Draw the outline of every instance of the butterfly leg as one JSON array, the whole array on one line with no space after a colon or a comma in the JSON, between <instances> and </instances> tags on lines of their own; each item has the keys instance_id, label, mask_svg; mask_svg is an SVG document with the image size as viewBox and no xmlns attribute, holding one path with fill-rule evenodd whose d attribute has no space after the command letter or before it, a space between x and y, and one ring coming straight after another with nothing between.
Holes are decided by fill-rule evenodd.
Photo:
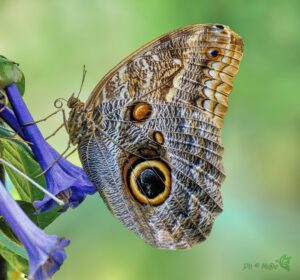
<instances>
[{"instance_id":1,"label":"butterfly leg","mask_svg":"<svg viewBox=\"0 0 300 280\"><path fill-rule=\"evenodd\" d=\"M58 109L44 118L41 119L37 121L31 122L24 124L24 126L27 126L35 124L46 121L51 117L62 111L64 111L64 109L62 108L60 108Z\"/></svg>"},{"instance_id":2,"label":"butterfly leg","mask_svg":"<svg viewBox=\"0 0 300 280\"><path fill-rule=\"evenodd\" d=\"M54 132L45 138L45 140L48 140L56 135L58 131L61 131L59 130L65 126L65 125L63 122Z\"/></svg>"},{"instance_id":3,"label":"butterfly leg","mask_svg":"<svg viewBox=\"0 0 300 280\"><path fill-rule=\"evenodd\" d=\"M65 156L66 159L74 153L77 149L77 147L74 149L73 149L70 153Z\"/></svg>"},{"instance_id":4,"label":"butterfly leg","mask_svg":"<svg viewBox=\"0 0 300 280\"><path fill-rule=\"evenodd\" d=\"M67 121L66 114L64 108L58 108L57 110L46 117L40 120L34 122L26 123L25 126L36 124L40 122L46 121L51 117L55 115L60 112L62 112L63 118L63 124L62 124L51 134L44 139L47 140L56 135L59 130L64 127L65 127L66 131L68 131L67 125Z\"/></svg>"},{"instance_id":5,"label":"butterfly leg","mask_svg":"<svg viewBox=\"0 0 300 280\"><path fill-rule=\"evenodd\" d=\"M58 162L68 151L71 147L71 143L72 142L68 141L68 145L64 152L60 154L59 157L58 157L42 172L35 177L36 178L37 178L43 175L44 174L50 169L54 166L54 164Z\"/></svg>"}]
</instances>

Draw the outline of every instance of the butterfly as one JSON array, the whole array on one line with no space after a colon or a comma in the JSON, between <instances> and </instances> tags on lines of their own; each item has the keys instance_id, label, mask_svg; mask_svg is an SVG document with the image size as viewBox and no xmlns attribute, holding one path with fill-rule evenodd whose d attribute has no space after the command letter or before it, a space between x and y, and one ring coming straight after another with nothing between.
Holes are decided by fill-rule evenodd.
<instances>
[{"instance_id":1,"label":"butterfly","mask_svg":"<svg viewBox=\"0 0 300 280\"><path fill-rule=\"evenodd\" d=\"M228 98L233 86L233 78L237 74L243 53L243 40L227 26L216 24L196 24L172 31L148 43L118 64L96 86L85 104L73 95L68 101L70 111L67 125L71 143L78 146L79 156L85 171L90 179L97 188L108 209L127 227L153 246L166 249L185 249L207 239L217 215L222 211L223 206L220 188L225 176L222 160L223 150L221 139L221 129L228 106Z\"/></svg>"}]
</instances>

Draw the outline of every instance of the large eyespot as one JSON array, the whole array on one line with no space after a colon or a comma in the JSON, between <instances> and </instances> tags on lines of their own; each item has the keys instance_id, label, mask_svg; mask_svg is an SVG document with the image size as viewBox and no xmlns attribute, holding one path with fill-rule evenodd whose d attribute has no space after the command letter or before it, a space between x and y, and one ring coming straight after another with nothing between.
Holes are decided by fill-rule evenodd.
<instances>
[{"instance_id":1,"label":"large eyespot","mask_svg":"<svg viewBox=\"0 0 300 280\"><path fill-rule=\"evenodd\" d=\"M132 119L136 121L143 121L149 118L152 112L152 106L148 103L144 102L141 102L134 104L131 109L131 119Z\"/></svg>"},{"instance_id":2,"label":"large eyespot","mask_svg":"<svg viewBox=\"0 0 300 280\"><path fill-rule=\"evenodd\" d=\"M155 206L162 204L166 200L170 193L171 187L171 173L169 167L163 161L159 160L147 160L145 161L140 161L135 165L133 164L130 169L127 170L127 183L130 191L134 198L138 201L143 204L149 204Z\"/></svg>"}]
</instances>

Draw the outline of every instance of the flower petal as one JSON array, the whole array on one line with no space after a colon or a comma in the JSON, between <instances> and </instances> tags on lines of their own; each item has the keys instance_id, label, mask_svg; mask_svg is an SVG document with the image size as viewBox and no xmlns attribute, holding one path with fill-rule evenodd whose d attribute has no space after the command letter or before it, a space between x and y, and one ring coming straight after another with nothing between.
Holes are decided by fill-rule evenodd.
<instances>
[{"instance_id":1,"label":"flower petal","mask_svg":"<svg viewBox=\"0 0 300 280\"><path fill-rule=\"evenodd\" d=\"M33 223L23 211L11 196L0 181L0 213L10 226L22 243L27 251L29 259L30 277L32 279L39 279L43 280L49 278L58 270L65 259L66 255L63 248L69 245L69 241L63 238L59 238L55 236L48 235Z\"/></svg>"}]
</instances>

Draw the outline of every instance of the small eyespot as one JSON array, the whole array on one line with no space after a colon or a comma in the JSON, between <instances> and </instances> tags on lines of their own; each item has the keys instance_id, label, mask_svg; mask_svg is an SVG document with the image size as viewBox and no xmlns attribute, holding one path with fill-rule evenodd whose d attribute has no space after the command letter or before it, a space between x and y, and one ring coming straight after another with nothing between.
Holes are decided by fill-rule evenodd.
<instances>
[{"instance_id":1,"label":"small eyespot","mask_svg":"<svg viewBox=\"0 0 300 280\"><path fill-rule=\"evenodd\" d=\"M212 50L210 50L209 53L210 56L215 58L216 57L217 57L219 53L218 50L214 49Z\"/></svg>"},{"instance_id":2,"label":"small eyespot","mask_svg":"<svg viewBox=\"0 0 300 280\"><path fill-rule=\"evenodd\" d=\"M214 25L214 27L215 27L222 30L224 29L224 26L222 25Z\"/></svg>"},{"instance_id":3,"label":"small eyespot","mask_svg":"<svg viewBox=\"0 0 300 280\"><path fill-rule=\"evenodd\" d=\"M152 106L149 104L144 102L141 102L134 104L131 111L131 118L136 121L143 121L150 117L150 116L152 112Z\"/></svg>"},{"instance_id":4,"label":"small eyespot","mask_svg":"<svg viewBox=\"0 0 300 280\"><path fill-rule=\"evenodd\" d=\"M153 132L153 139L159 144L163 145L164 143L164 137L162 133L158 131L154 131L156 132Z\"/></svg>"}]
</instances>

